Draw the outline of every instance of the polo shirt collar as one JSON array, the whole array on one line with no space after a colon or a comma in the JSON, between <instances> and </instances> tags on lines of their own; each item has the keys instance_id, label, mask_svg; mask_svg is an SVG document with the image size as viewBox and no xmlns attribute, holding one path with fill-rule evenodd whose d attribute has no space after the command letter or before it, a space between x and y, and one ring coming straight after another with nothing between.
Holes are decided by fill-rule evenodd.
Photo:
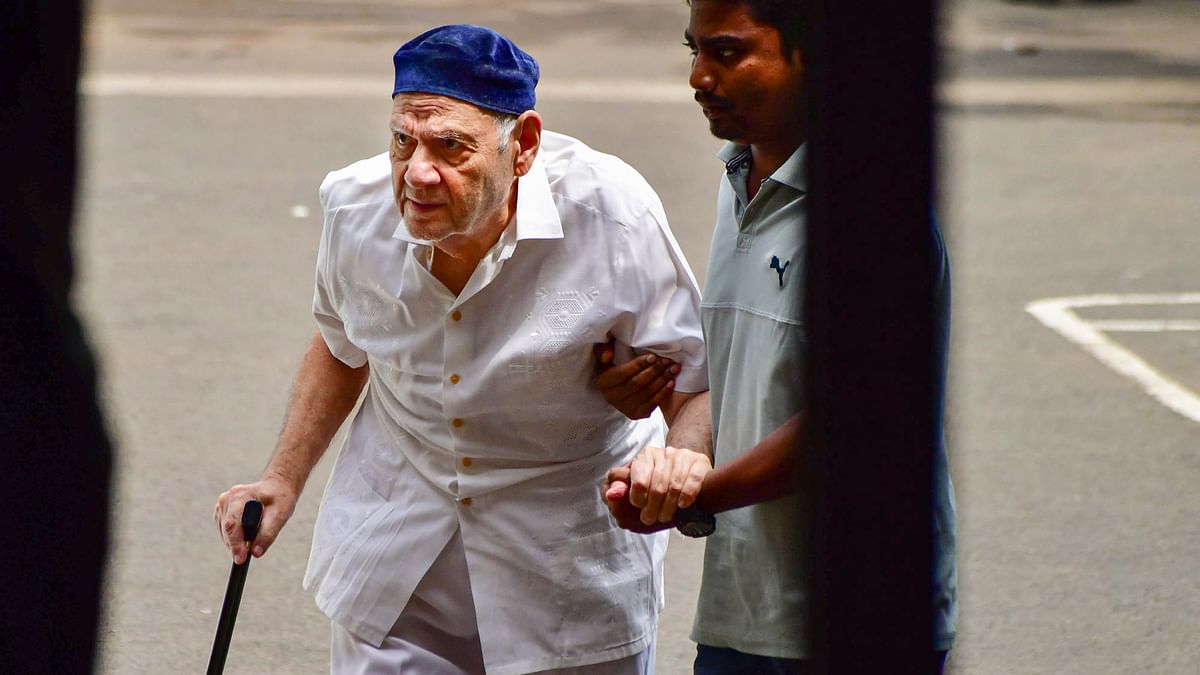
<instances>
[{"instance_id":1,"label":"polo shirt collar","mask_svg":"<svg viewBox=\"0 0 1200 675\"><path fill-rule=\"evenodd\" d=\"M510 254L512 246L522 239L561 239L563 235L562 224L551 192L542 158L536 157L529 172L518 179L518 197L515 218L515 237L510 241L505 242ZM402 216L392 237L416 244L429 245L429 242L415 238L409 231ZM513 229L510 224L506 231ZM502 236L501 241L505 241L506 236Z\"/></svg>"},{"instance_id":2,"label":"polo shirt collar","mask_svg":"<svg viewBox=\"0 0 1200 675\"><path fill-rule=\"evenodd\" d=\"M804 164L805 144L802 143L793 153L769 178L780 183L802 192L806 192L806 185ZM717 156L726 166L726 173L734 174L751 159L751 146L728 142L718 151Z\"/></svg>"},{"instance_id":3,"label":"polo shirt collar","mask_svg":"<svg viewBox=\"0 0 1200 675\"><path fill-rule=\"evenodd\" d=\"M806 192L805 161L805 145L802 143L784 163L772 174L771 178L776 181L802 192Z\"/></svg>"}]
</instances>

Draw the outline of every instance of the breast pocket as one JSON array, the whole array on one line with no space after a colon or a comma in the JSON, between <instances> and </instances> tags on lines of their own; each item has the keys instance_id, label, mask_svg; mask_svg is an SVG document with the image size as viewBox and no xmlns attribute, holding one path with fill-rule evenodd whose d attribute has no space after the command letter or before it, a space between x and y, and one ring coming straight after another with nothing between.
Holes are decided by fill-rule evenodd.
<instances>
[{"instance_id":1,"label":"breast pocket","mask_svg":"<svg viewBox=\"0 0 1200 675\"><path fill-rule=\"evenodd\" d=\"M383 286L352 282L347 283L343 314L347 334L352 342L372 356L372 365L399 375L440 379L442 370L445 312L436 302L427 300L423 303L407 294L403 297L398 297Z\"/></svg>"},{"instance_id":2,"label":"breast pocket","mask_svg":"<svg viewBox=\"0 0 1200 675\"><path fill-rule=\"evenodd\" d=\"M346 327L347 334L351 341L368 353L376 355L386 351L396 340L401 333L401 309L398 299L388 293L380 286L349 281L345 286L345 297L342 303L341 313Z\"/></svg>"}]
</instances>

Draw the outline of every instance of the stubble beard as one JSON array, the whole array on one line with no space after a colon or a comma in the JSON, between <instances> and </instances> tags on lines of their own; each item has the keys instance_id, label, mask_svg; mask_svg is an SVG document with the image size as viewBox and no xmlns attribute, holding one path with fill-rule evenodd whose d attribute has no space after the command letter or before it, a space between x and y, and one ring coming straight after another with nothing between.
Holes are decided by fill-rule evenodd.
<instances>
[{"instance_id":1,"label":"stubble beard","mask_svg":"<svg viewBox=\"0 0 1200 675\"><path fill-rule=\"evenodd\" d=\"M739 128L729 120L709 120L710 133L716 138L737 143L744 136L743 130Z\"/></svg>"}]
</instances>

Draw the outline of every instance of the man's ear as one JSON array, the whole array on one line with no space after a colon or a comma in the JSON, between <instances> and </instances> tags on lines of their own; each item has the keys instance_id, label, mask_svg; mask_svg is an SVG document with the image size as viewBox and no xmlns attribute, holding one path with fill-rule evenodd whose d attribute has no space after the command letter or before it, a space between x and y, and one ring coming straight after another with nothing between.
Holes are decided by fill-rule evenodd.
<instances>
[{"instance_id":1,"label":"man's ear","mask_svg":"<svg viewBox=\"0 0 1200 675\"><path fill-rule=\"evenodd\" d=\"M542 129L542 119L536 111L530 110L523 113L518 117L514 130L515 151L514 156L514 175L520 177L528 173L540 148L540 140Z\"/></svg>"}]
</instances>

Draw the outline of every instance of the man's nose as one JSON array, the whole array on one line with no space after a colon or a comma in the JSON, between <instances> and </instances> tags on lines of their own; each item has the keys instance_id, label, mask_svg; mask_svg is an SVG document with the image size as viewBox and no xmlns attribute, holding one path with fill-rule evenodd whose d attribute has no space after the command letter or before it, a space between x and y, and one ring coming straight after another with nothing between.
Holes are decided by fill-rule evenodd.
<instances>
[{"instance_id":1,"label":"man's nose","mask_svg":"<svg viewBox=\"0 0 1200 675\"><path fill-rule=\"evenodd\" d=\"M404 175L404 181L408 186L416 188L425 188L437 184L441 179L435 163L429 153L417 147L407 164Z\"/></svg>"},{"instance_id":2,"label":"man's nose","mask_svg":"<svg viewBox=\"0 0 1200 675\"><path fill-rule=\"evenodd\" d=\"M693 58L689 79L689 85L695 90L703 92L708 92L712 90L715 85L715 81L706 61L702 54Z\"/></svg>"}]
</instances>

